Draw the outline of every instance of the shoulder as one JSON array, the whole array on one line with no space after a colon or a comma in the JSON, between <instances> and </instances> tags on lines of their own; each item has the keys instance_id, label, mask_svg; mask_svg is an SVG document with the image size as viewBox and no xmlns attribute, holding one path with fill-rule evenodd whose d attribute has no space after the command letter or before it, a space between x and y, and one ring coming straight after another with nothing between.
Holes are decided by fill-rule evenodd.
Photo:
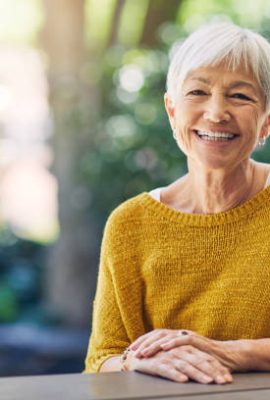
<instances>
[{"instance_id":1,"label":"shoulder","mask_svg":"<svg viewBox=\"0 0 270 400\"><path fill-rule=\"evenodd\" d=\"M125 201L119 205L114 209L110 215L108 220L111 221L115 221L113 222L120 220L120 221L124 220L126 221L134 218L134 216L138 217L142 212L144 209L144 201L143 201L146 193L142 193L140 194L135 196Z\"/></svg>"},{"instance_id":2,"label":"shoulder","mask_svg":"<svg viewBox=\"0 0 270 400\"><path fill-rule=\"evenodd\" d=\"M125 201L115 208L110 214L105 226L105 234L109 235L117 233L119 234L124 233L130 230L130 229L134 230L134 227L144 218L145 214L145 210L144 201L146 193L142 193Z\"/></svg>"},{"instance_id":3,"label":"shoulder","mask_svg":"<svg viewBox=\"0 0 270 400\"><path fill-rule=\"evenodd\" d=\"M142 193L122 203L115 209L111 213L105 225L102 241L102 255L106 254L112 260L119 260L119 258L125 259L127 257L138 252L138 245L144 240L147 223L147 213L144 201L146 193Z\"/></svg>"}]
</instances>

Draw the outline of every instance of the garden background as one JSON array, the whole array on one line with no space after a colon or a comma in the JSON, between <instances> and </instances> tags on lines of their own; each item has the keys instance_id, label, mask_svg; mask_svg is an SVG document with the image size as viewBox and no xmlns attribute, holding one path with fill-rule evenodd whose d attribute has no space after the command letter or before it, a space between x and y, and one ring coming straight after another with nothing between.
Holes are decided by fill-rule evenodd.
<instances>
[{"instance_id":1,"label":"garden background","mask_svg":"<svg viewBox=\"0 0 270 400\"><path fill-rule=\"evenodd\" d=\"M0 376L77 372L81 371L91 328L91 312L96 282L100 243L105 222L110 212L121 202L143 191L167 184L186 172L185 157L175 145L163 107L163 101L169 49L175 40L181 40L203 23L213 20L231 20L239 24L257 30L270 39L270 3L266 0L107 0L0 0L0 266ZM263 149L254 153L255 159L270 163L270 142Z\"/></svg>"}]
</instances>

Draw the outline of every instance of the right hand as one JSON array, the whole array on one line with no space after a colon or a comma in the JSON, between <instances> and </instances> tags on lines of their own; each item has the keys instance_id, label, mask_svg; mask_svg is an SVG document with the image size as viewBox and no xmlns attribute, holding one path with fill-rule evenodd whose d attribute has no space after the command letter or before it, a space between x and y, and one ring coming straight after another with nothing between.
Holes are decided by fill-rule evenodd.
<instances>
[{"instance_id":1,"label":"right hand","mask_svg":"<svg viewBox=\"0 0 270 400\"><path fill-rule=\"evenodd\" d=\"M210 355L199 350L192 346L188 345L175 348L168 351L161 351L149 358L137 358L134 351L129 352L127 360L125 361L128 370L134 370L149 374L166 378L178 382L186 382L190 380L205 384L214 383L223 384L232 382L232 376L228 368L224 367L217 359Z\"/></svg>"}]
</instances>

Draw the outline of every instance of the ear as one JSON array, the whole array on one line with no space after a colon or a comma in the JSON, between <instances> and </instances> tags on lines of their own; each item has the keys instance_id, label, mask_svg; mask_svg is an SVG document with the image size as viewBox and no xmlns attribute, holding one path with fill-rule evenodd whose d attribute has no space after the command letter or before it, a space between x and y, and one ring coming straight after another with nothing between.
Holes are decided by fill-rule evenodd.
<instances>
[{"instance_id":1,"label":"ear","mask_svg":"<svg viewBox=\"0 0 270 400\"><path fill-rule=\"evenodd\" d=\"M164 101L165 107L170 123L172 130L176 129L175 128L175 108L173 100L171 98L167 92L166 92L164 96Z\"/></svg>"},{"instance_id":2,"label":"ear","mask_svg":"<svg viewBox=\"0 0 270 400\"><path fill-rule=\"evenodd\" d=\"M270 115L268 115L265 120L262 126L261 131L259 137L263 137L267 138L270 133Z\"/></svg>"}]
</instances>

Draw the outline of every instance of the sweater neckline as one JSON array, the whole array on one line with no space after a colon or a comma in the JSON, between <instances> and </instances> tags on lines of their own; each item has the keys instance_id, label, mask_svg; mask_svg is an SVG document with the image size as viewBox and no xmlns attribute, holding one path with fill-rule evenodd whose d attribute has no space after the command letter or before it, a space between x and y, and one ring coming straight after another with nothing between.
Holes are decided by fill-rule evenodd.
<instances>
[{"instance_id":1,"label":"sweater neckline","mask_svg":"<svg viewBox=\"0 0 270 400\"><path fill-rule=\"evenodd\" d=\"M240 219L246 218L250 215L269 208L270 202L270 186L268 186L240 205L229 210L213 214L191 214L176 210L153 198L149 193L145 192L141 194L141 198L145 206L150 210L162 218L166 218L176 222L180 222L187 225L201 226L214 225L218 225L235 222Z\"/></svg>"}]
</instances>

